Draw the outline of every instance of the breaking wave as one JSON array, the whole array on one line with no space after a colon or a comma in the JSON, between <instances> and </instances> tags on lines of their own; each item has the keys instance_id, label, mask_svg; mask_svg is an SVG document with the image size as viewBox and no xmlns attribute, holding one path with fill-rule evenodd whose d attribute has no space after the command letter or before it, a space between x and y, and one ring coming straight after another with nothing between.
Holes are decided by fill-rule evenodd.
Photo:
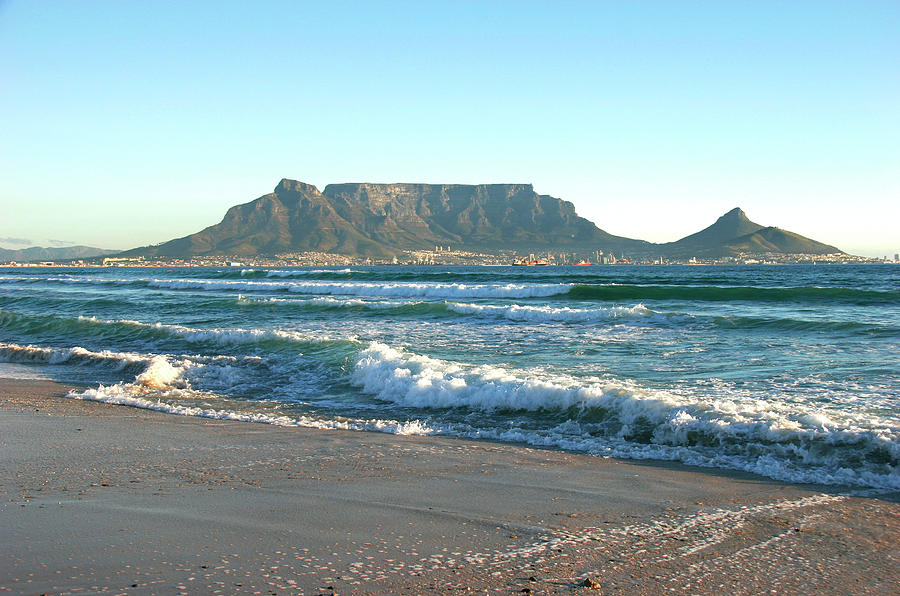
<instances>
[{"instance_id":1,"label":"breaking wave","mask_svg":"<svg viewBox=\"0 0 900 596\"><path fill-rule=\"evenodd\" d=\"M681 395L649 390L628 382L595 380L591 382L557 375L527 375L487 365L477 366L445 361L398 350L376 342L362 351L350 379L363 391L385 401L421 409L467 409L492 414L529 413L512 429L456 429L466 435L507 440L622 456L679 460L685 463L741 469L785 480L900 488L900 430L872 423L870 419L798 405L790 407L757 397L707 401Z\"/></svg>"}]
</instances>

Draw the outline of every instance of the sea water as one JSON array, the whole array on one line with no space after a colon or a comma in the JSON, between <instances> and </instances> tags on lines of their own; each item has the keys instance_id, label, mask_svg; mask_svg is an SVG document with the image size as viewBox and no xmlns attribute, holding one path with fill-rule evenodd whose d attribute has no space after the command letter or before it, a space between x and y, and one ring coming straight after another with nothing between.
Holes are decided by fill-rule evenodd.
<instances>
[{"instance_id":1,"label":"sea water","mask_svg":"<svg viewBox=\"0 0 900 596\"><path fill-rule=\"evenodd\" d=\"M754 472L776 479L900 490L900 357L900 267L885 265L810 266L375 267L274 269L170 268L0 269L0 370L0 374L46 376L84 386L69 396L179 414L311 427L476 438L605 456L679 461L688 464Z\"/></svg>"}]
</instances>

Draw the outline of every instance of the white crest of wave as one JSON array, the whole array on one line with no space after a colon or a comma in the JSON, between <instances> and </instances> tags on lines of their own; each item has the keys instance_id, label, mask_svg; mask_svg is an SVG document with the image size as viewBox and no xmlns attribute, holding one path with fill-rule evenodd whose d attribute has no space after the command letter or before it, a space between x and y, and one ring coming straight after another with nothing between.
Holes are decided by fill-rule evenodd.
<instances>
[{"instance_id":1,"label":"white crest of wave","mask_svg":"<svg viewBox=\"0 0 900 596\"><path fill-rule=\"evenodd\" d=\"M238 357L225 355L206 356L198 355L182 355L144 354L125 352L104 351L94 352L81 347L61 348L0 343L0 362L58 365L63 364L107 366L115 370L121 370L134 365L138 372L132 382L125 386L162 390L179 389L191 389L191 384L187 377L207 380L214 379L222 386L232 386L240 379L240 373L232 367L238 363L257 365L262 364L262 358L255 356Z\"/></svg>"},{"instance_id":2,"label":"white crest of wave","mask_svg":"<svg viewBox=\"0 0 900 596\"><path fill-rule=\"evenodd\" d=\"M563 294L569 291L574 285L565 283L549 284L473 284L451 283L387 282L380 283L370 282L329 282L222 280L175 280L153 279L146 282L153 287L176 289L226 290L255 291L271 291L284 290L301 294L318 295L349 295L353 296L455 298L515 298L544 297Z\"/></svg>"},{"instance_id":3,"label":"white crest of wave","mask_svg":"<svg viewBox=\"0 0 900 596\"><path fill-rule=\"evenodd\" d=\"M224 345L245 344L274 339L303 342L356 341L355 337L351 336L342 337L323 334L306 334L299 332L274 329L263 329L223 328L201 329L180 325L160 323L147 323L127 319L105 320L94 317L78 316L78 320L103 325L127 325L147 329L156 329L181 338L190 342L203 342L207 341Z\"/></svg>"},{"instance_id":4,"label":"white crest of wave","mask_svg":"<svg viewBox=\"0 0 900 596\"><path fill-rule=\"evenodd\" d=\"M353 272L350 268L343 269L323 269L301 270L268 270L265 277L280 278L300 277L308 275L313 275L325 273L342 274L349 274Z\"/></svg>"},{"instance_id":5,"label":"white crest of wave","mask_svg":"<svg viewBox=\"0 0 900 596\"><path fill-rule=\"evenodd\" d=\"M380 343L374 343L361 352L351 376L351 381L365 392L385 401L421 408L468 408L487 412L502 411L559 411L574 408L602 411L602 424L618 438L631 441L638 437L657 445L688 446L700 436L706 441L747 445L748 441L770 444L766 449L805 452L814 460L812 442L854 445L865 444L885 449L895 459L900 459L900 431L864 419L848 418L837 421L816 412L813 405L787 404L753 395L711 400L698 399L692 395L649 389L621 380L611 381L576 379L561 375L514 372L488 365L476 366L441 360L396 349ZM573 419L569 423L581 425Z\"/></svg>"},{"instance_id":6,"label":"white crest of wave","mask_svg":"<svg viewBox=\"0 0 900 596\"><path fill-rule=\"evenodd\" d=\"M604 407L616 410L622 419L633 420L640 416L651 415L661 422L670 416L679 404L665 396L642 392L637 388L611 383L595 383L584 385L561 376L553 378L521 377L501 368L488 365L474 366L450 362L401 351L380 343L374 343L360 353L350 379L364 391L384 400L415 407L432 408L466 407L484 411L507 410L563 410L572 407Z\"/></svg>"},{"instance_id":7,"label":"white crest of wave","mask_svg":"<svg viewBox=\"0 0 900 596\"><path fill-rule=\"evenodd\" d=\"M78 364L91 363L110 364L117 368L122 368L131 364L144 364L150 361L150 356L141 354L117 352L106 350L95 352L78 346L67 348L60 348L31 345L24 346L12 343L0 343L0 361L25 363L62 364Z\"/></svg>"},{"instance_id":8,"label":"white crest of wave","mask_svg":"<svg viewBox=\"0 0 900 596\"><path fill-rule=\"evenodd\" d=\"M329 296L319 296L311 298L281 298L271 297L252 299L239 294L238 301L247 303L252 302L267 303L265 304L303 305L325 306L338 308L359 307L364 307L376 310L385 309L389 309L412 304L419 304L420 302L383 300L365 300L358 298L341 298Z\"/></svg>"},{"instance_id":9,"label":"white crest of wave","mask_svg":"<svg viewBox=\"0 0 900 596\"><path fill-rule=\"evenodd\" d=\"M493 316L518 321L541 322L545 321L560 322L580 322L607 321L620 318L625 319L643 317L657 313L641 304L630 307L620 306L583 309L564 307L554 307L547 305L496 305L447 302L447 308L454 312L465 314Z\"/></svg>"}]
</instances>

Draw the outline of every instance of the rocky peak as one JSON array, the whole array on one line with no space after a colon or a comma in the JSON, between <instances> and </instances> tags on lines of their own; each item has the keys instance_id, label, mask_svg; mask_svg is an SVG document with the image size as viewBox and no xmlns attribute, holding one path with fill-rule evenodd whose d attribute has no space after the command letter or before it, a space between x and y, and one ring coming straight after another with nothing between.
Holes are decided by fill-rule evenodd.
<instances>
[{"instance_id":1,"label":"rocky peak","mask_svg":"<svg viewBox=\"0 0 900 596\"><path fill-rule=\"evenodd\" d=\"M320 194L316 186L299 181L283 178L274 189L275 194L288 193L311 193Z\"/></svg>"},{"instance_id":2,"label":"rocky peak","mask_svg":"<svg viewBox=\"0 0 900 596\"><path fill-rule=\"evenodd\" d=\"M749 219L741 208L737 207L729 211L720 217L719 220L724 222L725 221L733 220L740 221L749 221Z\"/></svg>"}]
</instances>

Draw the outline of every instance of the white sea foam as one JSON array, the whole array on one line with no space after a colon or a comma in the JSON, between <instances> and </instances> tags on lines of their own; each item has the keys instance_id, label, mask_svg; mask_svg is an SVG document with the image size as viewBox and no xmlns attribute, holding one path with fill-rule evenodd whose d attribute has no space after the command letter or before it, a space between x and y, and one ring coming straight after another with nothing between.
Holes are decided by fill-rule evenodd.
<instances>
[{"instance_id":1,"label":"white sea foam","mask_svg":"<svg viewBox=\"0 0 900 596\"><path fill-rule=\"evenodd\" d=\"M175 404L164 401L169 395L149 391L143 386L132 384L118 384L80 391L69 392L68 397L134 407L178 415L269 424L275 425L336 430L348 430L378 432L401 435L425 435L434 434L435 430L418 420L402 421L384 419L330 419L307 416L296 416L274 415L270 413L241 411ZM170 396L181 399L191 396L184 391L172 391Z\"/></svg>"},{"instance_id":2,"label":"white sea foam","mask_svg":"<svg viewBox=\"0 0 900 596\"><path fill-rule=\"evenodd\" d=\"M508 305L497 305L466 303L446 302L447 308L456 313L504 318L515 321L542 322L584 322L607 321L618 319L625 319L644 318L652 315L659 314L641 304L630 307L619 306L588 309L580 309L576 308L512 304Z\"/></svg>"},{"instance_id":3,"label":"white sea foam","mask_svg":"<svg viewBox=\"0 0 900 596\"><path fill-rule=\"evenodd\" d=\"M310 298L280 298L274 297L254 298L238 295L238 301L244 303L259 303L304 306L304 305L323 306L338 308L363 307L375 310L383 310L416 304L422 304L422 302L412 301L378 300L365 300L358 298L337 298L330 296L322 296Z\"/></svg>"},{"instance_id":4,"label":"white sea foam","mask_svg":"<svg viewBox=\"0 0 900 596\"><path fill-rule=\"evenodd\" d=\"M452 283L377 282L324 282L224 280L177 280L153 279L146 282L153 287L175 289L184 289L248 291L286 291L311 295L339 295L385 297L470 298L515 298L544 297L563 294L569 291L574 285L565 283L551 284L474 284Z\"/></svg>"},{"instance_id":5,"label":"white sea foam","mask_svg":"<svg viewBox=\"0 0 900 596\"><path fill-rule=\"evenodd\" d=\"M179 384L186 386L182 379L182 373L186 370L184 366L173 365L165 356L158 355L151 358L145 370L139 375L135 379L137 383L146 387L158 389L162 389L175 386Z\"/></svg>"},{"instance_id":6,"label":"white sea foam","mask_svg":"<svg viewBox=\"0 0 900 596\"><path fill-rule=\"evenodd\" d=\"M218 328L206 329L200 329L179 325L159 323L146 323L127 319L107 320L91 317L81 316L77 319L103 325L126 325L149 330L158 330L170 335L179 337L190 342L210 342L222 345L251 344L267 340L283 340L301 343L323 343L339 341L356 342L356 338L352 336L336 336L323 333L311 334L285 330L269 329Z\"/></svg>"},{"instance_id":7,"label":"white sea foam","mask_svg":"<svg viewBox=\"0 0 900 596\"><path fill-rule=\"evenodd\" d=\"M343 269L323 269L301 270L270 270L266 272L266 277L281 278L300 277L325 273L340 274L349 274L355 272L348 268Z\"/></svg>"}]
</instances>

